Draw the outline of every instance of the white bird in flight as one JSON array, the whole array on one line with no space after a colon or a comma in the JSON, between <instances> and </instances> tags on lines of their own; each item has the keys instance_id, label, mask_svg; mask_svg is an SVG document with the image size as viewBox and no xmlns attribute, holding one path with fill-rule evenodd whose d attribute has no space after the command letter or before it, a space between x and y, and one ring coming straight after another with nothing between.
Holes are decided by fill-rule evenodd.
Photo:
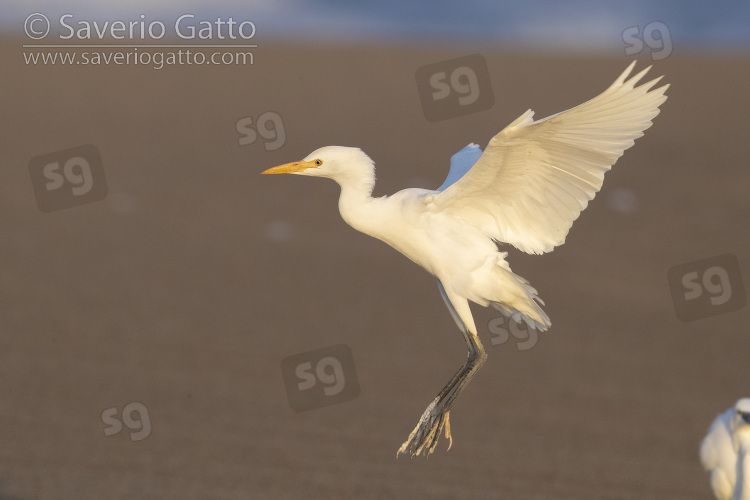
<instances>
[{"instance_id":1,"label":"white bird in flight","mask_svg":"<svg viewBox=\"0 0 750 500\"><path fill-rule=\"evenodd\" d=\"M506 316L543 332L552 325L534 288L525 279L512 272L496 242L507 243L527 253L542 254L563 243L572 224L602 186L604 174L650 125L666 98L667 85L651 90L661 77L636 87L650 67L628 79L635 62L605 91L585 104L534 122L532 109L527 111L491 139L484 152L474 143L453 155L447 180L436 190L409 188L377 199L371 196L375 181L374 162L359 148L332 146L317 149L302 160L267 169L263 174L293 174L334 179L340 186L339 210L343 219L355 229L384 241L436 277L439 290L469 349L466 362L427 407L419 422L397 452L425 456L433 452L442 430L452 446L449 416L451 406L486 358L468 303L494 307Z\"/></svg>"},{"instance_id":2,"label":"white bird in flight","mask_svg":"<svg viewBox=\"0 0 750 500\"><path fill-rule=\"evenodd\" d=\"M719 500L750 500L750 397L738 400L735 406L716 417L702 443L700 450L700 459L705 469L710 472L711 486L715 496Z\"/></svg>"}]
</instances>

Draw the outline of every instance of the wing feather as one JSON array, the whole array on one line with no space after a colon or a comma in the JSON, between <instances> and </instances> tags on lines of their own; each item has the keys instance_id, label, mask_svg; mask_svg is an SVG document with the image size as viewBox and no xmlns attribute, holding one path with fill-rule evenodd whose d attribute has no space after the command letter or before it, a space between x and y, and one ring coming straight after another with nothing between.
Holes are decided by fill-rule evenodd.
<instances>
[{"instance_id":1,"label":"wing feather","mask_svg":"<svg viewBox=\"0 0 750 500\"><path fill-rule=\"evenodd\" d=\"M451 173L437 194L426 199L428 209L450 213L476 226L493 239L511 244L528 253L544 253L563 243L572 224L602 186L604 175L616 161L652 123L666 97L667 84L653 90L660 77L635 87L650 67L629 78L635 61L617 79L610 87L593 99L574 108L537 121L533 120L533 110L527 111L491 139L484 153L464 172L454 171L454 159L469 148L467 147L452 158ZM477 147L472 153L477 154L482 151Z\"/></svg>"},{"instance_id":2,"label":"wing feather","mask_svg":"<svg viewBox=\"0 0 750 500\"><path fill-rule=\"evenodd\" d=\"M436 191L442 191L465 175L481 156L482 152L481 148L476 143L471 143L460 151L455 154L451 157L451 161L449 173L445 181Z\"/></svg>"}]
</instances>

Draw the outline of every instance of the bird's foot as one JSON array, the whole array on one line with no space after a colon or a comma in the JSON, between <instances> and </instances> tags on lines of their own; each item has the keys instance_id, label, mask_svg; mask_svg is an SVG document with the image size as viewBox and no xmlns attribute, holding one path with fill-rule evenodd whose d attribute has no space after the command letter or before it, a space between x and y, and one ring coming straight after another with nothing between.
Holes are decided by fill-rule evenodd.
<instances>
[{"instance_id":1,"label":"bird's foot","mask_svg":"<svg viewBox=\"0 0 750 500\"><path fill-rule=\"evenodd\" d=\"M445 436L449 441L448 451L452 445L452 438L450 430L449 413L445 408L437 408L439 401L437 397L427 408L421 417L419 422L407 439L401 446L397 452L397 456L402 453L410 453L412 457L421 455L428 456L434 451L441 433L444 429Z\"/></svg>"}]
</instances>

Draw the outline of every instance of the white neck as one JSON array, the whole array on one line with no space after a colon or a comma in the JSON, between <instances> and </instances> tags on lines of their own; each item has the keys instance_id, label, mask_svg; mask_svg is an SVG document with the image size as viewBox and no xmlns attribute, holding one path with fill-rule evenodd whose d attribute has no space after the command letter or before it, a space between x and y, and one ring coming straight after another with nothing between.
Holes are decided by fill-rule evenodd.
<instances>
[{"instance_id":1,"label":"white neck","mask_svg":"<svg viewBox=\"0 0 750 500\"><path fill-rule=\"evenodd\" d=\"M362 170L355 172L350 176L339 175L334 179L341 186L341 192L339 200L339 208L342 218L351 226L360 231L371 235L373 219L372 202L375 201L371 196L375 183L375 173L371 167L366 170Z\"/></svg>"}]
</instances>

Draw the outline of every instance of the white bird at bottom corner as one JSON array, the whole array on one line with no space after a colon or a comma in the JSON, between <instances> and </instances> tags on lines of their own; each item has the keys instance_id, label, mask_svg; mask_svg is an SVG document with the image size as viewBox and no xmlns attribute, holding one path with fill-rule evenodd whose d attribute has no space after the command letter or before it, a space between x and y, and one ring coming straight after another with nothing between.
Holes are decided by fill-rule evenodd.
<instances>
[{"instance_id":1,"label":"white bird at bottom corner","mask_svg":"<svg viewBox=\"0 0 750 500\"><path fill-rule=\"evenodd\" d=\"M700 459L703 466L710 474L711 488L717 500L750 500L750 398L739 399L733 407L716 417L701 445L700 452Z\"/></svg>"},{"instance_id":2,"label":"white bird at bottom corner","mask_svg":"<svg viewBox=\"0 0 750 500\"><path fill-rule=\"evenodd\" d=\"M452 445L449 416L452 404L487 357L478 335L468 302L494 307L506 316L542 331L552 326L537 292L525 279L513 273L505 259L508 252L498 252L497 242L508 243L527 253L542 254L563 243L572 224L602 186L604 174L651 124L664 100L668 84L652 90L661 77L636 87L648 68L631 77L634 61L607 90L584 104L535 122L530 109L492 138L484 152L474 143L453 155L447 180L436 190L410 188L377 199L371 196L375 181L374 162L358 148L330 146L317 149L302 160L265 170L264 175L285 173L330 178L340 185L339 209L343 219L355 229L382 240L434 275L445 303L469 347L466 362L427 407L418 424L397 452L423 456L432 453L442 432Z\"/></svg>"}]
</instances>

